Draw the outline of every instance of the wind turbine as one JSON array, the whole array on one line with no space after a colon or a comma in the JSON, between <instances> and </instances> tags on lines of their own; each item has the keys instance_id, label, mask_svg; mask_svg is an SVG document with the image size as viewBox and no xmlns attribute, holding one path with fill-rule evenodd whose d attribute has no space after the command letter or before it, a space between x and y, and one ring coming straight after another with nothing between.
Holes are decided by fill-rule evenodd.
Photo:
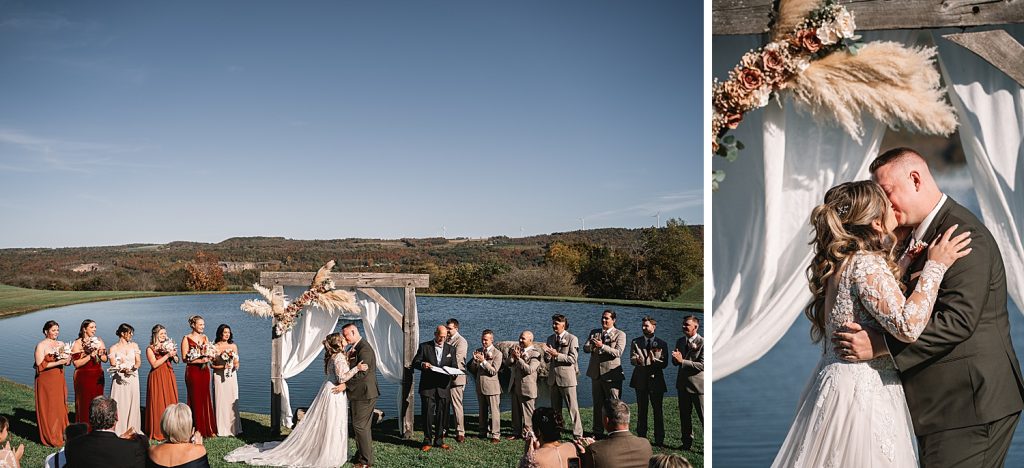
<instances>
[{"instance_id":1,"label":"wind turbine","mask_svg":"<svg viewBox=\"0 0 1024 468\"><path fill-rule=\"evenodd\" d=\"M584 230L585 232L585 218L583 217L579 217L581 218L576 218L579 219L581 222L581 226L582 224L581 230Z\"/></svg>"},{"instance_id":2,"label":"wind turbine","mask_svg":"<svg viewBox=\"0 0 1024 468\"><path fill-rule=\"evenodd\" d=\"M660 218L660 211L655 214L651 216L657 218L657 224L654 226L657 227L661 227Z\"/></svg>"},{"instance_id":3,"label":"wind turbine","mask_svg":"<svg viewBox=\"0 0 1024 468\"><path fill-rule=\"evenodd\" d=\"M524 229L521 225L520 230L520 238L523 238L524 236Z\"/></svg>"},{"instance_id":4,"label":"wind turbine","mask_svg":"<svg viewBox=\"0 0 1024 468\"><path fill-rule=\"evenodd\" d=\"M447 239L447 228L446 226L442 226L442 238Z\"/></svg>"}]
</instances>

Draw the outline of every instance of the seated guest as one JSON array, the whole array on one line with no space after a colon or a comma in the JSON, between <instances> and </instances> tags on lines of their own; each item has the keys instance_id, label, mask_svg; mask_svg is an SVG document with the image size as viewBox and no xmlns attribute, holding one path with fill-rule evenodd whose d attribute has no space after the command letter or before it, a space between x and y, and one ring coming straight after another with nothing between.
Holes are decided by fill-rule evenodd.
<instances>
[{"instance_id":1,"label":"seated guest","mask_svg":"<svg viewBox=\"0 0 1024 468\"><path fill-rule=\"evenodd\" d=\"M603 425L608 434L606 439L591 444L584 455L584 466L599 468L626 468L630 467L639 468L647 468L648 462L652 455L652 449L650 443L647 439L635 436L629 432L630 416L628 405L617 398L604 401L602 416Z\"/></svg>"},{"instance_id":2,"label":"seated guest","mask_svg":"<svg viewBox=\"0 0 1024 468\"><path fill-rule=\"evenodd\" d=\"M117 404L115 400L104 396L97 396L90 401L89 420L92 430L89 434L68 440L65 446L65 453L68 465L76 468L103 467L141 468L145 466L147 442L145 438L136 434L125 434L125 439L115 433L114 429L117 422Z\"/></svg>"},{"instance_id":3,"label":"seated guest","mask_svg":"<svg viewBox=\"0 0 1024 468\"><path fill-rule=\"evenodd\" d=\"M149 448L147 468L210 468L206 450L203 445L201 435L193 431L193 422L191 410L186 404L177 403L169 406L163 412L160 424L161 430L167 438L166 442Z\"/></svg>"},{"instance_id":4,"label":"seated guest","mask_svg":"<svg viewBox=\"0 0 1024 468\"><path fill-rule=\"evenodd\" d=\"M9 423L6 417L0 415L0 444L4 444L0 448L0 467L7 467L16 468L20 467L20 461L24 453L24 445L20 443L16 449L12 449L8 438L9 434Z\"/></svg>"},{"instance_id":5,"label":"seated guest","mask_svg":"<svg viewBox=\"0 0 1024 468\"><path fill-rule=\"evenodd\" d=\"M88 434L88 425L85 423L71 423L64 428L64 441L69 441ZM58 468L65 467L67 464L65 449L61 448L58 452L49 455L44 461L45 468Z\"/></svg>"},{"instance_id":6,"label":"seated guest","mask_svg":"<svg viewBox=\"0 0 1024 468\"><path fill-rule=\"evenodd\" d=\"M571 460L574 466L579 466L579 460L577 448L573 443L564 443L559 440L560 429L564 422L560 412L555 412L552 408L542 407L535 410L531 419L532 431L527 431L525 438L525 452L520 461L519 468L568 468Z\"/></svg>"},{"instance_id":7,"label":"seated guest","mask_svg":"<svg viewBox=\"0 0 1024 468\"><path fill-rule=\"evenodd\" d=\"M686 458L676 454L668 454L662 453L653 455L649 461L648 468L692 468L692 466Z\"/></svg>"}]
</instances>

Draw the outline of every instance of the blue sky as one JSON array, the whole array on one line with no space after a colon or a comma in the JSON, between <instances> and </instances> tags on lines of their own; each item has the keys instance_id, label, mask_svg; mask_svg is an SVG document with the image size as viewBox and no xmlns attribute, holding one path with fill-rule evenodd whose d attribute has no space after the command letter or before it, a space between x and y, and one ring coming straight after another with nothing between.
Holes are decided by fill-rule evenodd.
<instances>
[{"instance_id":1,"label":"blue sky","mask_svg":"<svg viewBox=\"0 0 1024 468\"><path fill-rule=\"evenodd\" d=\"M526 235L600 227L645 227L672 217L702 225L703 217L702 1L604 1L158 2L0 1L0 218L0 248L81 246L188 241L217 242L235 236L280 236L303 239Z\"/></svg>"}]
</instances>

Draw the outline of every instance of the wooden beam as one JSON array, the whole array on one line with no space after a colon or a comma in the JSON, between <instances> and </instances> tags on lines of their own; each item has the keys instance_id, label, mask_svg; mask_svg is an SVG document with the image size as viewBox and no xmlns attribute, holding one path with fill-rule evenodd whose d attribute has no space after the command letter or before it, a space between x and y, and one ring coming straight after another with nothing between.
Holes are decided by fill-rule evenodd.
<instances>
[{"instance_id":1,"label":"wooden beam","mask_svg":"<svg viewBox=\"0 0 1024 468\"><path fill-rule=\"evenodd\" d=\"M858 31L877 30L941 28L1024 23L1024 1L1014 0L838 0L854 14ZM773 12L773 0L712 0L712 31L714 35L732 35L767 33Z\"/></svg>"},{"instance_id":2,"label":"wooden beam","mask_svg":"<svg viewBox=\"0 0 1024 468\"><path fill-rule=\"evenodd\" d=\"M412 439L414 428L415 393L413 389L413 377L414 371L411 366L418 344L418 315L416 305L415 288L408 286L405 290L405 313L403 317L404 345L404 366L402 384L401 423L401 429L402 437L406 439Z\"/></svg>"},{"instance_id":3,"label":"wooden beam","mask_svg":"<svg viewBox=\"0 0 1024 468\"><path fill-rule=\"evenodd\" d=\"M351 287L398 287L402 288L409 287L424 288L429 286L429 274L373 273L334 272L329 275L338 288ZM276 285L287 286L309 286L316 272L260 272L260 284L265 287L272 287Z\"/></svg>"},{"instance_id":4,"label":"wooden beam","mask_svg":"<svg viewBox=\"0 0 1024 468\"><path fill-rule=\"evenodd\" d=\"M1009 76L1022 86L1024 86L1024 47L1003 29L987 31L944 35L943 37L970 50Z\"/></svg>"},{"instance_id":5,"label":"wooden beam","mask_svg":"<svg viewBox=\"0 0 1024 468\"><path fill-rule=\"evenodd\" d=\"M404 324L402 314L385 298L377 291L372 288L357 288L357 290L365 294L376 302L394 319L397 324Z\"/></svg>"},{"instance_id":6,"label":"wooden beam","mask_svg":"<svg viewBox=\"0 0 1024 468\"><path fill-rule=\"evenodd\" d=\"M270 369L271 383L271 403L270 407L271 431L272 435L278 436L281 435L281 412L282 394L274 391L274 379L279 378L283 375L281 370L282 364L279 359L280 352L282 344L282 336L277 332L277 328L272 325L271 333L272 337ZM283 293L283 287L274 285L273 290L274 294Z\"/></svg>"}]
</instances>

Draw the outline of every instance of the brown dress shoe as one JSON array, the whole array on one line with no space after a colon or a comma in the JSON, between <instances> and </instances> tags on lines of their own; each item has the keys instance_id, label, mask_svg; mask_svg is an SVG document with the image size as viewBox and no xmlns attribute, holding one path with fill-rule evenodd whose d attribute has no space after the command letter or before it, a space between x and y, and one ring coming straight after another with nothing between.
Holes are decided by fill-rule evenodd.
<instances>
[{"instance_id":1,"label":"brown dress shoe","mask_svg":"<svg viewBox=\"0 0 1024 468\"><path fill-rule=\"evenodd\" d=\"M457 435L455 439L457 443L463 443L465 439L465 436L463 435Z\"/></svg>"},{"instance_id":2,"label":"brown dress shoe","mask_svg":"<svg viewBox=\"0 0 1024 468\"><path fill-rule=\"evenodd\" d=\"M444 443L443 443L439 445L440 448L446 450L450 450L451 448L448 444Z\"/></svg>"},{"instance_id":3,"label":"brown dress shoe","mask_svg":"<svg viewBox=\"0 0 1024 468\"><path fill-rule=\"evenodd\" d=\"M431 450L432 446L430 445L424 445L423 444L422 449L423 452L427 452Z\"/></svg>"},{"instance_id":4,"label":"brown dress shoe","mask_svg":"<svg viewBox=\"0 0 1024 468\"><path fill-rule=\"evenodd\" d=\"M495 439L491 439L491 443L494 444L499 444L500 442L500 438L493 438Z\"/></svg>"}]
</instances>

